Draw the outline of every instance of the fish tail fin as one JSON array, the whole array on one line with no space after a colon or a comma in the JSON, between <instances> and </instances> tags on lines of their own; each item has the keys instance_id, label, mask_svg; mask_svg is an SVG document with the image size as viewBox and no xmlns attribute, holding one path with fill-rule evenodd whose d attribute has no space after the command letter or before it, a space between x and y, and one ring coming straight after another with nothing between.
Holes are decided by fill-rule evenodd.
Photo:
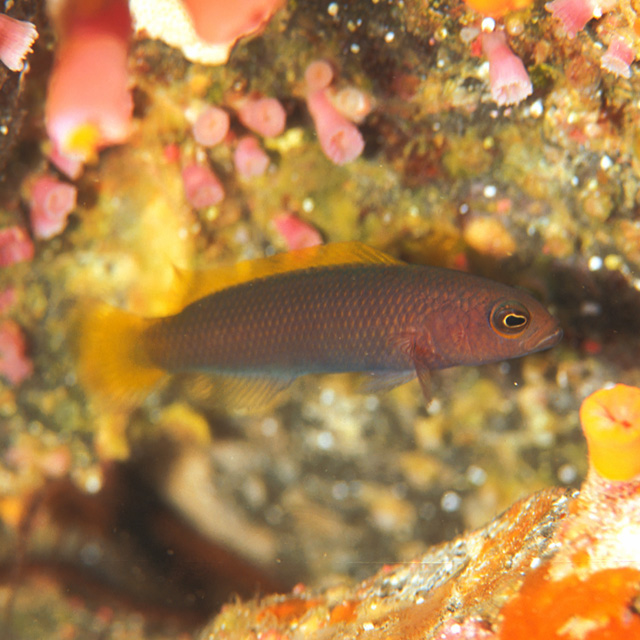
<instances>
[{"instance_id":1,"label":"fish tail fin","mask_svg":"<svg viewBox=\"0 0 640 640\"><path fill-rule=\"evenodd\" d=\"M82 384L98 396L124 404L132 405L140 403L149 392L165 375L165 371L152 363L145 348L145 331L155 321L100 303L88 303L81 306L78 310L75 327L78 376Z\"/></svg>"}]
</instances>

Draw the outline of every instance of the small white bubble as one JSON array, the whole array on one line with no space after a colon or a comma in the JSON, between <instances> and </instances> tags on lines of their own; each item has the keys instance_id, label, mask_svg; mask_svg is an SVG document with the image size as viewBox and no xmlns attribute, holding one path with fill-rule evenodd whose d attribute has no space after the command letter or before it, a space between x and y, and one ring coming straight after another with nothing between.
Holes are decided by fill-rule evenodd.
<instances>
[{"instance_id":1,"label":"small white bubble","mask_svg":"<svg viewBox=\"0 0 640 640\"><path fill-rule=\"evenodd\" d=\"M91 494L97 493L102 487L102 482L101 477L97 474L92 474L87 476L84 483L84 487L87 492Z\"/></svg>"},{"instance_id":2,"label":"small white bubble","mask_svg":"<svg viewBox=\"0 0 640 640\"><path fill-rule=\"evenodd\" d=\"M603 265L603 259L599 256L593 256L589 259L588 263L588 267L590 271L597 271L601 269Z\"/></svg>"},{"instance_id":3,"label":"small white bubble","mask_svg":"<svg viewBox=\"0 0 640 640\"><path fill-rule=\"evenodd\" d=\"M327 11L330 16L334 17L338 14L339 10L339 6L337 2L333 2L328 5Z\"/></svg>"},{"instance_id":4,"label":"small white bubble","mask_svg":"<svg viewBox=\"0 0 640 640\"><path fill-rule=\"evenodd\" d=\"M483 32L493 32L495 28L496 24L494 19L488 17L483 19L481 24L481 28Z\"/></svg>"},{"instance_id":5,"label":"small white bubble","mask_svg":"<svg viewBox=\"0 0 640 640\"><path fill-rule=\"evenodd\" d=\"M609 169L613 166L613 162L609 156L607 155L603 155L600 162L600 166L603 170L607 170Z\"/></svg>"},{"instance_id":6,"label":"small white bubble","mask_svg":"<svg viewBox=\"0 0 640 640\"><path fill-rule=\"evenodd\" d=\"M497 190L496 186L492 185L488 185L484 187L483 193L486 198L493 198L497 195Z\"/></svg>"},{"instance_id":7,"label":"small white bubble","mask_svg":"<svg viewBox=\"0 0 640 640\"><path fill-rule=\"evenodd\" d=\"M542 100L538 99L531 105L530 109L530 113L532 117L537 118L541 116L544 112L544 108Z\"/></svg>"},{"instance_id":8,"label":"small white bubble","mask_svg":"<svg viewBox=\"0 0 640 640\"><path fill-rule=\"evenodd\" d=\"M481 486L485 483L487 478L487 474L485 470L475 465L471 465L467 470L466 476L470 483L476 486Z\"/></svg>"},{"instance_id":9,"label":"small white bubble","mask_svg":"<svg viewBox=\"0 0 640 640\"><path fill-rule=\"evenodd\" d=\"M318 434L316 441L319 448L324 450L328 450L333 448L334 442L334 437L332 433L328 431L323 431Z\"/></svg>"},{"instance_id":10,"label":"small white bubble","mask_svg":"<svg viewBox=\"0 0 640 640\"><path fill-rule=\"evenodd\" d=\"M426 408L428 415L433 416L439 414L442 409L442 402L437 398L432 398Z\"/></svg>"},{"instance_id":11,"label":"small white bubble","mask_svg":"<svg viewBox=\"0 0 640 640\"><path fill-rule=\"evenodd\" d=\"M304 212L309 213L313 211L315 206L314 200L311 198L305 198L302 202L302 208Z\"/></svg>"},{"instance_id":12,"label":"small white bubble","mask_svg":"<svg viewBox=\"0 0 640 640\"><path fill-rule=\"evenodd\" d=\"M460 507L461 503L461 497L455 491L449 491L444 493L441 499L441 508L446 512L452 513L458 511Z\"/></svg>"},{"instance_id":13,"label":"small white bubble","mask_svg":"<svg viewBox=\"0 0 640 640\"><path fill-rule=\"evenodd\" d=\"M394 41L395 36L394 32L390 31L386 33L384 38L386 43L390 43Z\"/></svg>"},{"instance_id":14,"label":"small white bubble","mask_svg":"<svg viewBox=\"0 0 640 640\"><path fill-rule=\"evenodd\" d=\"M565 388L568 386L569 382L569 377L567 372L565 371L559 371L557 374L556 379L557 385L561 388Z\"/></svg>"},{"instance_id":15,"label":"small white bubble","mask_svg":"<svg viewBox=\"0 0 640 640\"><path fill-rule=\"evenodd\" d=\"M558 473L558 477L560 481L564 484L570 484L576 480L577 476L577 470L573 465L569 464L565 464L559 468Z\"/></svg>"},{"instance_id":16,"label":"small white bubble","mask_svg":"<svg viewBox=\"0 0 640 640\"><path fill-rule=\"evenodd\" d=\"M357 43L353 43L350 47L350 51L354 54L356 54L360 52L360 47Z\"/></svg>"},{"instance_id":17,"label":"small white bubble","mask_svg":"<svg viewBox=\"0 0 640 640\"><path fill-rule=\"evenodd\" d=\"M602 308L600 304L594 301L588 300L582 302L580 306L580 314L583 316L599 316L602 312Z\"/></svg>"},{"instance_id":18,"label":"small white bubble","mask_svg":"<svg viewBox=\"0 0 640 640\"><path fill-rule=\"evenodd\" d=\"M320 397L320 402L325 406L330 406L334 403L336 395L335 390L331 388L326 388L321 391Z\"/></svg>"}]
</instances>

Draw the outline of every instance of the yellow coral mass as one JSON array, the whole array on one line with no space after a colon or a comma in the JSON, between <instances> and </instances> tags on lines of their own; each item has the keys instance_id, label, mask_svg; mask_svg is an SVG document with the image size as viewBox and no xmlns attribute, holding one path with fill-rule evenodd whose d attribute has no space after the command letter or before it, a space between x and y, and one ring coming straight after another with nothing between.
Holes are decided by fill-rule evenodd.
<instances>
[{"instance_id":1,"label":"yellow coral mass","mask_svg":"<svg viewBox=\"0 0 640 640\"><path fill-rule=\"evenodd\" d=\"M512 11L519 10L524 8L531 4L532 0L465 0L465 3L473 9L483 15L498 18L503 16Z\"/></svg>"},{"instance_id":2,"label":"yellow coral mass","mask_svg":"<svg viewBox=\"0 0 640 640\"><path fill-rule=\"evenodd\" d=\"M593 468L603 477L610 480L625 481L640 475L640 388L619 384L612 388L599 390L585 399L580 410L580 418L583 430L588 442L590 462Z\"/></svg>"}]
</instances>

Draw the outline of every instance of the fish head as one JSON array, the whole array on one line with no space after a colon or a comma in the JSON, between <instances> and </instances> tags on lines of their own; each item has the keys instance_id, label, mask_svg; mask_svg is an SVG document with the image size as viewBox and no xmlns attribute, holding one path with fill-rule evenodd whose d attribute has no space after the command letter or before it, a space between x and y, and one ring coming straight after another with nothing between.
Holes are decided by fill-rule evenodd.
<instances>
[{"instance_id":1,"label":"fish head","mask_svg":"<svg viewBox=\"0 0 640 640\"><path fill-rule=\"evenodd\" d=\"M484 302L481 295L477 306L472 312L471 334L469 341L480 360L477 364L514 358L553 347L562 339L563 333L558 321L543 305L530 295L513 288L507 294L492 300L489 296Z\"/></svg>"},{"instance_id":2,"label":"fish head","mask_svg":"<svg viewBox=\"0 0 640 640\"><path fill-rule=\"evenodd\" d=\"M452 366L457 364L477 365L519 357L555 346L562 338L563 333L558 322L540 302L526 292L491 282L486 288L474 290L473 295L464 296L446 309L439 319L435 333L431 332L430 343L434 345L436 368Z\"/></svg>"}]
</instances>

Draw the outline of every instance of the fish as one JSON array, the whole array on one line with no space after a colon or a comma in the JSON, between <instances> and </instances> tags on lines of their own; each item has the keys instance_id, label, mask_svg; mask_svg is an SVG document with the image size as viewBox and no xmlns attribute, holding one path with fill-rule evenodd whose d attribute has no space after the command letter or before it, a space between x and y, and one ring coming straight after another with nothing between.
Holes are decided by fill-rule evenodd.
<instances>
[{"instance_id":1,"label":"fish","mask_svg":"<svg viewBox=\"0 0 640 640\"><path fill-rule=\"evenodd\" d=\"M79 378L91 389L107 397L137 403L167 375L184 374L194 375L192 386L234 408L251 409L265 404L302 375L331 373L362 373L367 380L362 389L371 392L389 389L417 377L427 400L430 396L430 371L461 365L478 365L515 358L553 347L564 335L557 320L528 292L464 272L443 268L408 264L358 242L342 242L308 248L207 271L181 272L184 306L171 315L147 319L101 303L85 314L79 328Z\"/></svg>"}]
</instances>

